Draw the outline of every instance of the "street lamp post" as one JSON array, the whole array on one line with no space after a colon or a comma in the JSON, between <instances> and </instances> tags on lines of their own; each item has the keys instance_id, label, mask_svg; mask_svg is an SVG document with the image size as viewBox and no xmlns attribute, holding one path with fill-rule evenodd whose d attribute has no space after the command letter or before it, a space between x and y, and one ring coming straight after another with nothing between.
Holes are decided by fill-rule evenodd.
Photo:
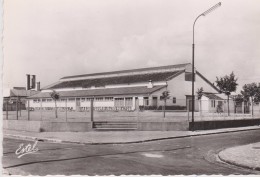
<instances>
[{"instance_id":1,"label":"street lamp post","mask_svg":"<svg viewBox=\"0 0 260 177\"><path fill-rule=\"evenodd\" d=\"M191 130L194 131L194 110L195 106L194 91L194 79L195 81L194 65L195 65L194 58L195 45L194 38L194 30L195 24L198 18L202 16L205 16L217 8L221 6L221 2L218 3L210 8L206 11L198 16L195 20L193 24L193 36L192 53L192 119Z\"/></svg>"}]
</instances>

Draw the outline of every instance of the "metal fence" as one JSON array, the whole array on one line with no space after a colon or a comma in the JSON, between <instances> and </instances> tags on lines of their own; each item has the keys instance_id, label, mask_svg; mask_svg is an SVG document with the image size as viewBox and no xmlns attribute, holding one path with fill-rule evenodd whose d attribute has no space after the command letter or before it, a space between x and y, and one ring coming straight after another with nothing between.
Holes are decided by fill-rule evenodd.
<instances>
[{"instance_id":1,"label":"metal fence","mask_svg":"<svg viewBox=\"0 0 260 177\"><path fill-rule=\"evenodd\" d=\"M11 107L8 102L3 107L3 118L10 120L44 121L63 122L90 122L92 118L95 121L119 121L136 122L140 121L147 122L168 121L172 122L191 121L192 101L188 99L179 99L171 98L166 100L144 99L135 99L137 100L126 99L122 100L118 99L116 103L115 100L93 100L93 108L91 105L91 100L77 100L61 99L56 101L56 108L54 100L44 100L47 102L26 102L24 107L17 105L15 108L7 109ZM222 120L245 119L260 118L260 105L256 103L252 104L249 102L235 102L230 100L228 105L228 100L195 100L195 115L194 120L197 121Z\"/></svg>"},{"instance_id":2,"label":"metal fence","mask_svg":"<svg viewBox=\"0 0 260 177\"><path fill-rule=\"evenodd\" d=\"M196 100L198 107L196 111L195 121L199 121L218 120L229 120L248 119L253 119L260 118L260 107L259 103L255 103L239 101L229 100Z\"/></svg>"}]
</instances>

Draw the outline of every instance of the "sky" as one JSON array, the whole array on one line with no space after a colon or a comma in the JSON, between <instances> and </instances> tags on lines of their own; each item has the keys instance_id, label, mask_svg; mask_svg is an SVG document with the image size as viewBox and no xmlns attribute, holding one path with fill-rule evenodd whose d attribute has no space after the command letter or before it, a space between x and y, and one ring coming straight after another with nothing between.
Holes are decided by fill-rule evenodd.
<instances>
[{"instance_id":1,"label":"sky","mask_svg":"<svg viewBox=\"0 0 260 177\"><path fill-rule=\"evenodd\" d=\"M206 16L200 17L196 23L195 30L195 66L210 82L215 82L217 77L228 75L233 71L238 78L238 92L245 83L260 82L260 0L224 0L220 1L210 0L78 0L4 0L4 11L3 52L4 56L3 69L3 86L4 90L14 87L26 87L26 74L36 75L36 80L41 82L42 87L53 83L66 76L102 72L188 63L192 62L192 26L196 17L217 3L222 2L220 7Z\"/></svg>"}]
</instances>

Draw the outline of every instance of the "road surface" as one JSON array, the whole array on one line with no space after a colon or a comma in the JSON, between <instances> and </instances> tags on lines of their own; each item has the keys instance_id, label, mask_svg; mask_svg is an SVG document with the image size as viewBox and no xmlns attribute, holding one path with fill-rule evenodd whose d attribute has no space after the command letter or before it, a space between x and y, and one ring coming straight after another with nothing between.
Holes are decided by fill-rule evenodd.
<instances>
[{"instance_id":1,"label":"road surface","mask_svg":"<svg viewBox=\"0 0 260 177\"><path fill-rule=\"evenodd\" d=\"M3 145L3 167L12 174L29 175L27 174L38 175L55 175L59 174L66 175L111 175L109 174L120 175L122 174L145 175L159 174L164 175L178 175L182 174L187 175L196 174L198 175L205 174L209 175L214 174L221 174L225 175L232 174L260 174L260 171L254 171L237 167L220 162L216 157L216 154L223 149L230 147L252 143L260 142L260 130L247 131L194 137L155 141L143 143L122 144L100 145L91 145L69 144L42 142L37 143L38 152L27 154L18 159L15 152L21 143L25 145L35 143L31 141L4 138Z\"/></svg>"}]
</instances>

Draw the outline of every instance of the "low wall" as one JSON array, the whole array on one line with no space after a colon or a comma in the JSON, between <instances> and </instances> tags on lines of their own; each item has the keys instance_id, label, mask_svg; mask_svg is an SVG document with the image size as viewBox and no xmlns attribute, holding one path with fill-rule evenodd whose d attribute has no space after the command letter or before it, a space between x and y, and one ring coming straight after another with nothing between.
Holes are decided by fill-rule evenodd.
<instances>
[{"instance_id":1,"label":"low wall","mask_svg":"<svg viewBox=\"0 0 260 177\"><path fill-rule=\"evenodd\" d=\"M56 122L40 121L36 121L10 120L3 120L3 128L6 129L23 131L38 132L82 132L93 131L92 126L90 122ZM184 131L188 130L189 126L188 122L138 122L137 125L137 131Z\"/></svg>"},{"instance_id":2,"label":"low wall","mask_svg":"<svg viewBox=\"0 0 260 177\"><path fill-rule=\"evenodd\" d=\"M187 131L189 128L189 123L187 122L138 122L137 125L137 131Z\"/></svg>"},{"instance_id":3,"label":"low wall","mask_svg":"<svg viewBox=\"0 0 260 177\"><path fill-rule=\"evenodd\" d=\"M90 122L58 122L38 121L16 120L3 120L3 127L4 129L24 131L39 132L82 132L93 131L92 126ZM223 128L242 127L247 126L260 125L260 118L258 119L232 120L210 121L202 121L194 123L194 130L201 130L218 129ZM136 131L184 131L188 130L192 123L184 122L138 122Z\"/></svg>"},{"instance_id":4,"label":"low wall","mask_svg":"<svg viewBox=\"0 0 260 177\"><path fill-rule=\"evenodd\" d=\"M35 121L19 120L3 120L3 128L5 129L14 130L25 131L36 132L40 132L41 128L41 122L39 121Z\"/></svg>"},{"instance_id":5,"label":"low wall","mask_svg":"<svg viewBox=\"0 0 260 177\"><path fill-rule=\"evenodd\" d=\"M15 130L23 131L36 132L82 132L91 131L91 126L92 126L90 122L55 122L39 121L11 120L3 120L3 127L4 129Z\"/></svg>"},{"instance_id":6,"label":"low wall","mask_svg":"<svg viewBox=\"0 0 260 177\"><path fill-rule=\"evenodd\" d=\"M82 132L91 131L91 123L89 122L42 122L41 125L41 131L44 132Z\"/></svg>"},{"instance_id":7,"label":"low wall","mask_svg":"<svg viewBox=\"0 0 260 177\"><path fill-rule=\"evenodd\" d=\"M194 122L194 130L207 130L214 129L227 128L242 127L249 126L260 125L260 118L258 119L253 119L235 120L230 120L212 121L199 121ZM191 127L191 121L189 124L189 127Z\"/></svg>"}]
</instances>

